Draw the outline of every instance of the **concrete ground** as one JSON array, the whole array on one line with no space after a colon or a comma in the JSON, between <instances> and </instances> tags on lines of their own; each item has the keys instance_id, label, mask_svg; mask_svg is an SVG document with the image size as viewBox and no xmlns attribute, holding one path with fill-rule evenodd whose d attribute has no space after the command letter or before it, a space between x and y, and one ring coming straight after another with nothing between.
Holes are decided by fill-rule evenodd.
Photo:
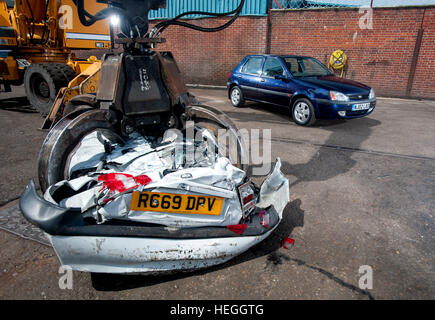
<instances>
[{"instance_id":1,"label":"concrete ground","mask_svg":"<svg viewBox=\"0 0 435 320\"><path fill-rule=\"evenodd\" d=\"M214 106L227 113L240 128L272 129L272 162L278 155L283 163L282 169L290 181L291 201L285 210L283 222L268 239L226 264L201 271L162 276L135 276L103 275L73 272L73 290L61 290L58 286L60 265L53 249L45 244L38 230L21 219L16 205L17 199L30 179L35 179L38 153L46 132L38 131L43 119L28 106L21 87L13 93L0 93L0 132L2 139L0 147L0 228L0 299L361 299L435 299L434 247L435 175L435 102L379 98L376 110L369 117L344 121L321 121L311 128L299 127L291 121L287 110L251 103L240 109L232 108L224 90L192 89L202 102ZM373 268L373 289L359 289L359 268L365 264ZM280 242L286 235L295 239L295 246L289 250L280 247Z\"/></svg>"}]
</instances>

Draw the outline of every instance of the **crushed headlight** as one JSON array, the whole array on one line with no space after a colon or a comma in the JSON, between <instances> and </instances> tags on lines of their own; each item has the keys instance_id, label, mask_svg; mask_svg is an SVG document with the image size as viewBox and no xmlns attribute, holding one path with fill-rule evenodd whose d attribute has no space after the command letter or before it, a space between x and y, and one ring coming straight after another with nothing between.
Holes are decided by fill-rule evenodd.
<instances>
[{"instance_id":1,"label":"crushed headlight","mask_svg":"<svg viewBox=\"0 0 435 320\"><path fill-rule=\"evenodd\" d=\"M340 92L334 91L330 91L330 96L331 100L336 101L349 101L349 97L346 95Z\"/></svg>"}]
</instances>

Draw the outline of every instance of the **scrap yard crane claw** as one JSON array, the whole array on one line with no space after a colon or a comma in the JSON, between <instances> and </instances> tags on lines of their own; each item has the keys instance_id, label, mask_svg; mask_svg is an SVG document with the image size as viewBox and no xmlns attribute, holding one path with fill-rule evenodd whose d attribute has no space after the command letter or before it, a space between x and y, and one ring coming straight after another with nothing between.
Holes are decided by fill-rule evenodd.
<instances>
[{"instance_id":1,"label":"scrap yard crane claw","mask_svg":"<svg viewBox=\"0 0 435 320\"><path fill-rule=\"evenodd\" d=\"M197 123L201 123L216 134L219 129L227 129L237 143L238 156L234 161L246 169L241 160L244 150L242 140L234 123L223 113L209 106L199 105L195 98L189 93L173 56L170 52L159 52L152 50L156 45L166 41L158 36L170 25L177 25L205 32L220 31L232 24L239 15L245 0L241 0L239 6L233 11L221 14L201 12L205 15L216 16L235 15L221 27L211 28L200 27L178 20L183 16L200 12L186 12L170 20L161 22L148 33L148 11L166 7L166 0L128 0L106 1L110 6L93 15L86 11L84 0L75 0L80 21L84 26L89 26L98 21L115 15L119 17L121 33L115 42L123 46L123 52L119 54L108 53L104 55L98 71L91 74L99 73L98 87L95 94L79 94L70 99L66 107L51 112L50 118L55 111L59 114L41 148L38 163L38 173L40 185L43 191L49 186L68 177L65 172L71 152L89 132L101 130L112 133L107 136L118 141L135 130L147 134L160 135L169 128L185 129L186 122L191 120ZM53 109L62 104L57 101L53 105Z\"/></svg>"}]
</instances>

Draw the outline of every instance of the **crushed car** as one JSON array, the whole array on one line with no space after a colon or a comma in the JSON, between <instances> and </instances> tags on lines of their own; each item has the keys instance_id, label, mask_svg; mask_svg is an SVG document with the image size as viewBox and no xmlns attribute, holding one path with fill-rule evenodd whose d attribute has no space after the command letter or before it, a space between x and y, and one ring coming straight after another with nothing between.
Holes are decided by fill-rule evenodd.
<instances>
[{"instance_id":1,"label":"crushed car","mask_svg":"<svg viewBox=\"0 0 435 320\"><path fill-rule=\"evenodd\" d=\"M273 170L259 188L250 180L245 171L234 166L227 157L220 156L219 152L212 153L205 149L213 143L199 143L201 157L190 163L176 151L190 142L171 137L156 144L137 133L133 133L125 144L112 144L101 134L94 132L84 138L81 144L71 155L68 175L72 178L60 181L48 187L43 197L38 195L33 181L28 185L20 200L20 207L25 217L45 231L62 264L79 271L116 273L169 271L201 268L225 262L266 238L278 225L282 218L284 208L289 200L289 189L288 180L280 171L280 159L276 162Z\"/></svg>"}]
</instances>

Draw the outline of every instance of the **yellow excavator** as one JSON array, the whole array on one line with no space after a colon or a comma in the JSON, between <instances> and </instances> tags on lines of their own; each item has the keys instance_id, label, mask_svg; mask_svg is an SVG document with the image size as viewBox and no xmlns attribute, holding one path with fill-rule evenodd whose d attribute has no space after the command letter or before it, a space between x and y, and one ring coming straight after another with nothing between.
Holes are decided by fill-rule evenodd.
<instances>
[{"instance_id":1,"label":"yellow excavator","mask_svg":"<svg viewBox=\"0 0 435 320\"><path fill-rule=\"evenodd\" d=\"M80 22L77 11L76 0L0 0L0 90L2 85L5 91L11 91L11 86L24 85L27 97L31 104L43 115L48 114L61 88L66 87L78 74L87 75L92 74L94 67L87 71L89 67L98 62L94 56L84 61L77 60L72 50L85 49L108 49L112 48L111 37L111 26L107 19L98 21L90 26L85 26ZM93 14L107 7L107 1L90 1L87 7L87 14Z\"/></svg>"}]
</instances>

